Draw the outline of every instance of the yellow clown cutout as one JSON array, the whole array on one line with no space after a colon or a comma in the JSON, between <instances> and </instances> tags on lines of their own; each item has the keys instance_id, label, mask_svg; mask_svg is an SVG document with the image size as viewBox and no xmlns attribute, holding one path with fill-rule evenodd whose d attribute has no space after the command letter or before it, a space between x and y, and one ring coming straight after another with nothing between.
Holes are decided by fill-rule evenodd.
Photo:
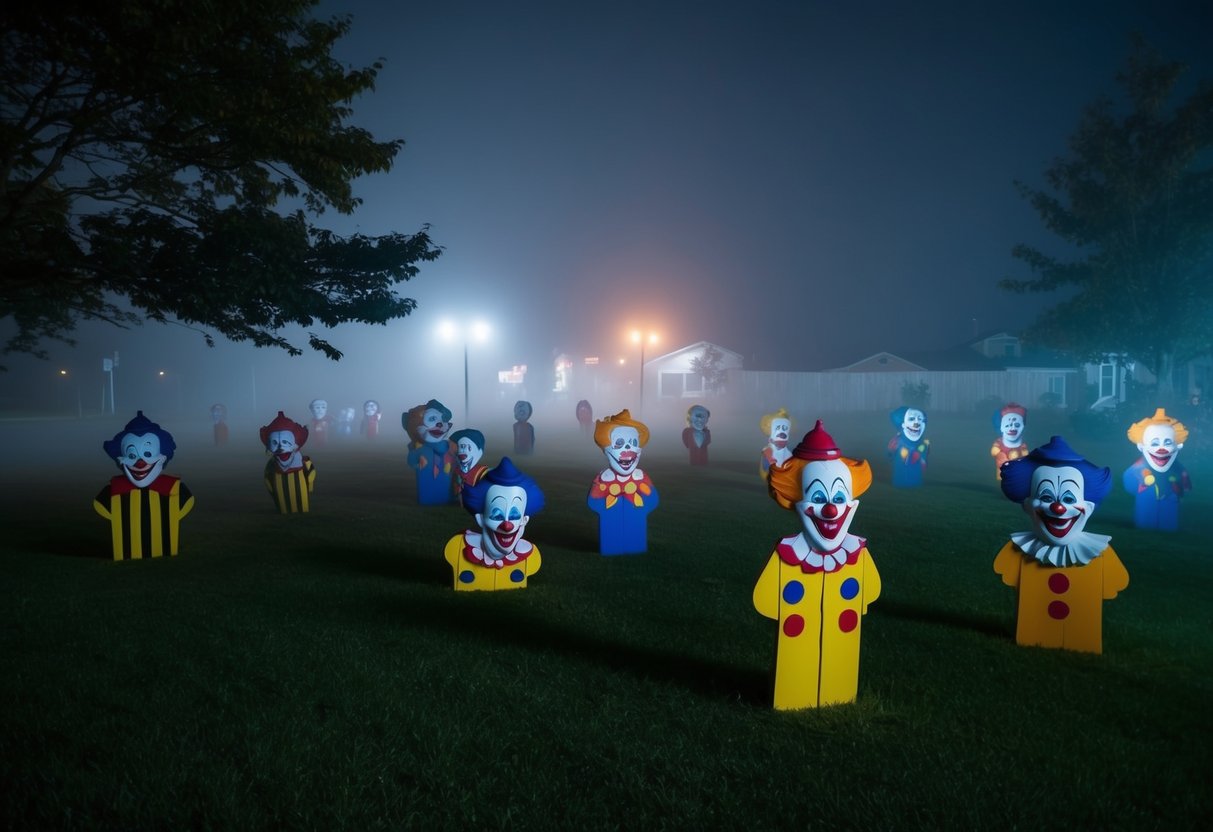
<instances>
[{"instance_id":1,"label":"yellow clown cutout","mask_svg":"<svg viewBox=\"0 0 1213 832\"><path fill-rule=\"evenodd\" d=\"M760 428L767 437L767 443L761 452L760 465L760 476L765 480L772 466L782 464L791 458L792 451L788 448L793 424L791 418L786 408L781 407L777 411L763 415L760 420Z\"/></svg>"},{"instance_id":2,"label":"yellow clown cutout","mask_svg":"<svg viewBox=\"0 0 1213 832\"><path fill-rule=\"evenodd\" d=\"M753 590L753 604L759 613L778 622L773 705L778 710L802 709L851 702L857 695L862 617L881 591L880 576L868 552L866 540L849 533L860 496L869 486L873 477L868 462L845 458L819 420L793 451L788 461L771 469L768 481L770 494L781 507L796 512L803 531L779 540Z\"/></svg>"},{"instance_id":3,"label":"yellow clown cutout","mask_svg":"<svg viewBox=\"0 0 1213 832\"><path fill-rule=\"evenodd\" d=\"M544 507L544 495L534 480L516 468L506 456L497 467L489 471L462 492L463 506L473 517L478 528L467 530L448 539L443 555L452 568L454 589L458 591L486 590L491 591L526 588L529 577L539 571L542 562L539 548L522 536L531 518Z\"/></svg>"},{"instance_id":4,"label":"yellow clown cutout","mask_svg":"<svg viewBox=\"0 0 1213 832\"><path fill-rule=\"evenodd\" d=\"M267 425L260 428L259 436L270 458L266 462L263 475L265 486L281 514L297 514L309 512L316 478L316 470L311 458L302 454L301 448L308 440L309 432L307 428L285 416L284 411L278 411L277 416Z\"/></svg>"}]
</instances>

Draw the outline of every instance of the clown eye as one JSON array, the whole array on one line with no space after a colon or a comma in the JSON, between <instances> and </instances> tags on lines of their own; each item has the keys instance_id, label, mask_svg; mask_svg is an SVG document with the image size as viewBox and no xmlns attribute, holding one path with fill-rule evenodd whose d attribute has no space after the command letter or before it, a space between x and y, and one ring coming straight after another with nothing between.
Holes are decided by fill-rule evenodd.
<instances>
[{"instance_id":1,"label":"clown eye","mask_svg":"<svg viewBox=\"0 0 1213 832\"><path fill-rule=\"evenodd\" d=\"M509 519L512 521L516 521L521 519L521 511L516 507L512 507L509 513Z\"/></svg>"},{"instance_id":2,"label":"clown eye","mask_svg":"<svg viewBox=\"0 0 1213 832\"><path fill-rule=\"evenodd\" d=\"M840 491L835 493L832 501L836 504L844 504L846 501L846 495Z\"/></svg>"},{"instance_id":3,"label":"clown eye","mask_svg":"<svg viewBox=\"0 0 1213 832\"><path fill-rule=\"evenodd\" d=\"M1068 504L1073 504L1077 502L1077 498L1072 491L1068 490L1061 495L1061 502Z\"/></svg>"},{"instance_id":4,"label":"clown eye","mask_svg":"<svg viewBox=\"0 0 1213 832\"><path fill-rule=\"evenodd\" d=\"M819 489L812 492L809 497L809 501L815 504L824 504L827 502L826 495L823 491Z\"/></svg>"},{"instance_id":5,"label":"clown eye","mask_svg":"<svg viewBox=\"0 0 1213 832\"><path fill-rule=\"evenodd\" d=\"M624 447L624 440L620 439L617 439L614 444L614 448L620 448Z\"/></svg>"},{"instance_id":6,"label":"clown eye","mask_svg":"<svg viewBox=\"0 0 1213 832\"><path fill-rule=\"evenodd\" d=\"M1042 502L1051 503L1055 501L1055 497L1051 489L1042 489L1037 498Z\"/></svg>"},{"instance_id":7,"label":"clown eye","mask_svg":"<svg viewBox=\"0 0 1213 832\"><path fill-rule=\"evenodd\" d=\"M490 520L497 521L502 521L505 519L505 515L500 508L495 508L490 511L489 516Z\"/></svg>"},{"instance_id":8,"label":"clown eye","mask_svg":"<svg viewBox=\"0 0 1213 832\"><path fill-rule=\"evenodd\" d=\"M144 457L149 459L152 457L152 453L150 450L146 450L143 455Z\"/></svg>"}]
</instances>

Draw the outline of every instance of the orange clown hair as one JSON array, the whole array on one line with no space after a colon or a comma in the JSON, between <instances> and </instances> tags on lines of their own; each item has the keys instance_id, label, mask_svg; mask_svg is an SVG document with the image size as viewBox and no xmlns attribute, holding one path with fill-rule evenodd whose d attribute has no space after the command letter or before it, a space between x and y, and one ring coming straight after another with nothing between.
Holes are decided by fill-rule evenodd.
<instances>
[{"instance_id":1,"label":"orange clown hair","mask_svg":"<svg viewBox=\"0 0 1213 832\"><path fill-rule=\"evenodd\" d=\"M805 435L793 452L793 456L785 463L772 466L768 473L768 490L771 497L784 509L792 509L796 503L804 499L801 477L805 467L812 461L838 460L844 463L850 471L852 480L852 498L857 498L870 487L872 480L871 468L867 461L843 457L832 437L824 430L821 420L817 420L814 429Z\"/></svg>"},{"instance_id":2,"label":"orange clown hair","mask_svg":"<svg viewBox=\"0 0 1213 832\"><path fill-rule=\"evenodd\" d=\"M1135 444L1143 443L1145 429L1151 425L1169 425L1175 430L1175 440L1177 444L1185 444L1190 432L1180 421L1166 415L1164 408L1157 408L1153 416L1139 421L1132 424L1127 432L1128 439Z\"/></svg>"},{"instance_id":3,"label":"orange clown hair","mask_svg":"<svg viewBox=\"0 0 1213 832\"><path fill-rule=\"evenodd\" d=\"M647 444L650 434L648 427L643 423L632 419L629 409L625 409L616 414L595 422L594 441L597 446L604 449L611 444L610 432L613 428L624 426L635 428L639 435L639 443L642 448Z\"/></svg>"},{"instance_id":4,"label":"orange clown hair","mask_svg":"<svg viewBox=\"0 0 1213 832\"><path fill-rule=\"evenodd\" d=\"M786 419L791 423L790 415L786 408L780 407L777 411L763 415L760 420L760 428L763 433L769 435L771 429L771 425L774 420L779 418Z\"/></svg>"}]
</instances>

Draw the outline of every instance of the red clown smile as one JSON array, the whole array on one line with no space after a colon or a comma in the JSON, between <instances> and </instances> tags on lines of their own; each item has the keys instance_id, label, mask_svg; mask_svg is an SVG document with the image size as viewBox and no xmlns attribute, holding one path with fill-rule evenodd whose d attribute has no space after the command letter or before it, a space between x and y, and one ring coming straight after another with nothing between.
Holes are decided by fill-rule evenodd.
<instances>
[{"instance_id":1,"label":"red clown smile","mask_svg":"<svg viewBox=\"0 0 1213 832\"><path fill-rule=\"evenodd\" d=\"M638 453L631 451L623 451L618 458L618 462L621 467L625 469L630 469L636 462L638 458Z\"/></svg>"},{"instance_id":2,"label":"red clown smile","mask_svg":"<svg viewBox=\"0 0 1213 832\"><path fill-rule=\"evenodd\" d=\"M1038 515L1044 525L1053 536L1061 538L1067 535L1081 515L1080 513L1073 516L1060 518L1051 516L1043 512L1038 512Z\"/></svg>"},{"instance_id":3,"label":"red clown smile","mask_svg":"<svg viewBox=\"0 0 1213 832\"><path fill-rule=\"evenodd\" d=\"M822 537L831 540L837 536L845 526L848 517L852 507L848 505L841 513L836 513L834 517L830 518L814 514L806 509L806 514L810 517L815 527Z\"/></svg>"},{"instance_id":4,"label":"red clown smile","mask_svg":"<svg viewBox=\"0 0 1213 832\"><path fill-rule=\"evenodd\" d=\"M1157 467L1161 468L1166 466L1169 462L1171 458L1171 452L1151 452L1149 455Z\"/></svg>"},{"instance_id":5,"label":"red clown smile","mask_svg":"<svg viewBox=\"0 0 1213 832\"><path fill-rule=\"evenodd\" d=\"M142 460L138 460L134 465L126 469L134 480L140 481L147 477L152 471L154 466L149 465Z\"/></svg>"},{"instance_id":6,"label":"red clown smile","mask_svg":"<svg viewBox=\"0 0 1213 832\"><path fill-rule=\"evenodd\" d=\"M492 532L495 543L499 551L508 552L512 550L515 544L519 531L519 527L507 521L497 529Z\"/></svg>"}]
</instances>

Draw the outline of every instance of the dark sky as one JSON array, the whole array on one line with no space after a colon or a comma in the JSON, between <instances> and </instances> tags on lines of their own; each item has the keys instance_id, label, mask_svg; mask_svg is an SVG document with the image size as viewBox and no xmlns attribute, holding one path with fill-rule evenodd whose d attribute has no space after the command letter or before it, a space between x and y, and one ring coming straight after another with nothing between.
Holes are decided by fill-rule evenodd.
<instances>
[{"instance_id":1,"label":"dark sky","mask_svg":"<svg viewBox=\"0 0 1213 832\"><path fill-rule=\"evenodd\" d=\"M290 410L318 395L362 400L389 386L406 402L461 380L459 347L436 348L434 329L443 316L485 317L495 329L492 346L471 351L476 382L513 363L527 363L545 384L554 351L636 359L625 333L633 326L653 328L663 339L650 355L703 339L737 350L757 369L816 369L844 364L875 352L943 348L985 331L1021 328L1048 299L1010 295L995 286L1004 275L1028 276L1009 253L1015 243L1053 244L1012 182L1040 185L1043 168L1062 152L1084 106L1117 90L1114 79L1130 51L1129 32L1138 31L1166 57L1190 64L1189 80L1213 77L1213 5L1209 2L629 2L360 2L324 2L319 13L349 12L355 26L336 54L354 66L385 60L374 94L354 102L355 121L381 138L407 141L392 173L358 182L365 205L352 218L326 214L320 222L343 233L413 232L426 222L446 254L402 290L422 304L415 316L387 327L330 333L348 357L337 367L318 355L296 360L228 345L208 351L191 332L151 325L129 334L86 326L80 351L53 350L56 362L91 367L112 348L124 349L124 372L143 377L170 363L204 396L225 395L215 379L261 374L261 410L280 393L265 393L266 378L292 379Z\"/></svg>"}]
</instances>

